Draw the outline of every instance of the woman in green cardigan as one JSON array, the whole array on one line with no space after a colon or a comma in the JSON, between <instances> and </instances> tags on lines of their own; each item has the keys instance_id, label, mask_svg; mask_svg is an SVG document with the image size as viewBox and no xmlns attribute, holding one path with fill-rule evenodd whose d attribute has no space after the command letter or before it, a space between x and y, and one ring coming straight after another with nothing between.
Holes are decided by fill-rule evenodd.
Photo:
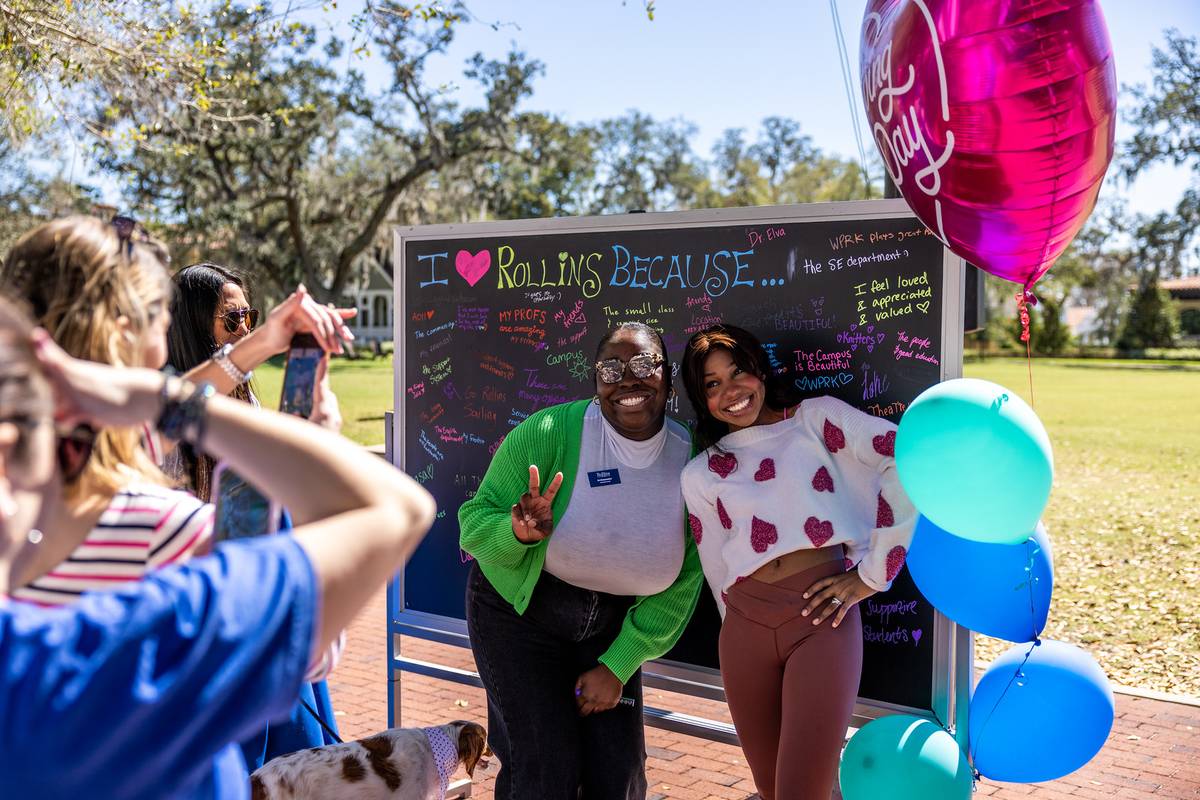
<instances>
[{"instance_id":1,"label":"woman in green cardigan","mask_svg":"<svg viewBox=\"0 0 1200 800\"><path fill-rule=\"evenodd\" d=\"M488 696L489 742L502 766L495 785L496 800L578 800L639 800L647 796L640 665L667 652L679 638L693 611L703 579L695 543L687 534L679 476L692 451L688 430L665 415L672 372L662 338L652 327L628 322L609 331L597 348L594 398L542 409L518 425L500 445L476 495L460 508L461 547L475 558L467 588L467 620L474 656Z\"/></svg>"}]
</instances>

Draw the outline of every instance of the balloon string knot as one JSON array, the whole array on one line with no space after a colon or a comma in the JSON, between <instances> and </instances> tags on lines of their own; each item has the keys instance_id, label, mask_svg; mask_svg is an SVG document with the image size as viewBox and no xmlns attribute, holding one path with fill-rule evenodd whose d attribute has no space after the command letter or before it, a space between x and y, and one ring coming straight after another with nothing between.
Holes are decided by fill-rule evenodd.
<instances>
[{"instance_id":1,"label":"balloon string knot","mask_svg":"<svg viewBox=\"0 0 1200 800\"><path fill-rule=\"evenodd\" d=\"M1030 339L1030 316L1028 308L1037 304L1036 298L1029 289L1025 289L1015 295L1021 324L1021 331L1020 340L1027 343Z\"/></svg>"}]
</instances>

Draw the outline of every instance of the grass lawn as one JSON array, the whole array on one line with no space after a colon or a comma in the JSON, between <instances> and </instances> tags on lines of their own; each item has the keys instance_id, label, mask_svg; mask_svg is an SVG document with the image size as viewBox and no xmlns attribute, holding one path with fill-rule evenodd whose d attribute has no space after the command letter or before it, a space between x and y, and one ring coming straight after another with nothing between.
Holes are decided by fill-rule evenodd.
<instances>
[{"instance_id":1,"label":"grass lawn","mask_svg":"<svg viewBox=\"0 0 1200 800\"><path fill-rule=\"evenodd\" d=\"M1055 453L1056 481L1045 518L1054 549L1056 586L1045 636L1086 646L1117 684L1200 696L1200 626L1197 622L1200 590L1200 364L1176 364L1164 369L1153 363L1042 359L1034 362L1035 408L1049 432ZM332 381L341 403L346 435L366 445L383 442L383 411L392 407L391 358L372 361L334 361ZM965 365L965 376L993 380L1029 400L1025 360L992 359ZM259 392L269 406L278 401L281 370L266 365L255 373ZM988 662L1008 645L979 636L977 658Z\"/></svg>"},{"instance_id":2,"label":"grass lawn","mask_svg":"<svg viewBox=\"0 0 1200 800\"><path fill-rule=\"evenodd\" d=\"M1200 588L1200 366L1193 364L1163 369L1140 363L1076 360L1038 360L1034 362L1035 409L1049 432L1055 456L1055 484L1044 518L1052 541L1056 583L1045 636L1087 646L1115 683L1200 696L1200 627L1197 623L1197 593ZM964 375L996 381L1030 400L1025 360L994 359L965 365ZM1008 644L978 637L978 658L986 662Z\"/></svg>"},{"instance_id":3,"label":"grass lawn","mask_svg":"<svg viewBox=\"0 0 1200 800\"><path fill-rule=\"evenodd\" d=\"M344 421L343 434L353 440L365 445L383 444L384 440L384 412L393 408L393 384L392 361L390 356L385 358L350 361L338 358L331 362L331 385L338 398ZM258 394L264 405L274 408L278 406L283 373L280 362L265 364L255 370L254 381Z\"/></svg>"}]
</instances>

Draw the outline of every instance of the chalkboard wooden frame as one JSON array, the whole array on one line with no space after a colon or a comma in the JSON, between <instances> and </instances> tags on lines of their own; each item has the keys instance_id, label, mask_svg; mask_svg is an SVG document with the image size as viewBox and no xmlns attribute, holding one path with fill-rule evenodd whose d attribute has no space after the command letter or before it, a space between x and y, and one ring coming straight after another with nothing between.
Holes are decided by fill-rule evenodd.
<instances>
[{"instance_id":1,"label":"chalkboard wooden frame","mask_svg":"<svg viewBox=\"0 0 1200 800\"><path fill-rule=\"evenodd\" d=\"M387 431L389 461L405 470L407 398L405 380L410 355L405 346L409 323L406 296L406 245L416 241L451 239L458 241L505 236L517 237L556 234L620 232L724 226L891 220L910 220L919 225L903 200L876 200L834 203L478 223L399 227L394 229L395 289L394 320L396 413L389 416ZM859 697L852 724L856 726L888 713L908 713L944 722L964 747L966 743L966 713L972 679L972 642L971 633L935 612L933 674L929 676L932 708L916 708ZM399 650L402 635L469 648L465 619L405 609L403 572L388 587L389 724L397 725L400 712L400 675L406 671L477 686L481 685L475 673L404 657ZM942 247L941 359L939 381L961 376L965 262ZM645 685L693 696L725 701L719 671L708 667L660 659L644 668ZM730 725L659 709L646 708L647 724L725 742L737 742Z\"/></svg>"}]
</instances>

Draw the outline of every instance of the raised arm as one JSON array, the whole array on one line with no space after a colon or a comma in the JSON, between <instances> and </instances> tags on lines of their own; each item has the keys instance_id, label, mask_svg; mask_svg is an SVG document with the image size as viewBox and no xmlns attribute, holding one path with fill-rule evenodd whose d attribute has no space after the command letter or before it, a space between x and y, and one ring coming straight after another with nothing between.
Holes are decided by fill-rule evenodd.
<instances>
[{"instance_id":1,"label":"raised arm","mask_svg":"<svg viewBox=\"0 0 1200 800\"><path fill-rule=\"evenodd\" d=\"M129 426L159 419L165 403L190 403L203 406L203 423L192 429L196 445L214 457L227 460L240 474L290 509L298 523L294 534L312 562L321 599L320 632L314 644L314 653L322 652L389 576L399 569L432 523L436 507L431 496L414 481L360 447L331 432L292 417L259 409L219 395L201 403L193 399L195 385L149 370L113 368L68 357L44 332L36 333L35 344L42 367L55 386L59 416L67 420L85 420L99 426Z\"/></svg>"},{"instance_id":2,"label":"raised arm","mask_svg":"<svg viewBox=\"0 0 1200 800\"><path fill-rule=\"evenodd\" d=\"M342 340L353 340L353 335L344 322L357 314L356 309L339 309L322 306L315 301L302 284L296 291L271 311L263 324L233 345L229 357L233 364L244 373L249 373L273 356L286 351L293 336L297 333L311 333L327 352L339 353L343 351ZM214 360L210 359L189 370L183 377L194 382L211 384L220 394L229 394L239 384Z\"/></svg>"}]
</instances>

